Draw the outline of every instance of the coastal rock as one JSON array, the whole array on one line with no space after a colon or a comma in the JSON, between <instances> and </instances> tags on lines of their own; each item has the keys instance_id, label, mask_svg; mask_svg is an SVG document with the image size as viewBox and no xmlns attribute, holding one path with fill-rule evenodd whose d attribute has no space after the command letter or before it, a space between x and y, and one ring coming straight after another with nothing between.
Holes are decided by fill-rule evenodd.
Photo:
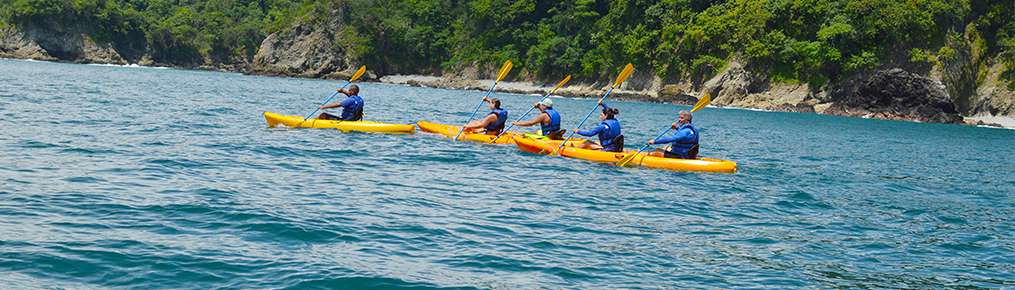
<instances>
[{"instance_id":1,"label":"coastal rock","mask_svg":"<svg viewBox=\"0 0 1015 290\"><path fill-rule=\"evenodd\" d=\"M662 79L655 75L651 69L635 69L632 75L620 87L626 90L641 91L656 91L661 90L662 84Z\"/></svg>"},{"instance_id":2,"label":"coastal rock","mask_svg":"<svg viewBox=\"0 0 1015 290\"><path fill-rule=\"evenodd\" d=\"M699 100L691 94L691 88L690 84L683 83L685 84L675 84L662 86L662 87L656 94L656 100L660 102L683 105L693 105Z\"/></svg>"},{"instance_id":3,"label":"coastal rock","mask_svg":"<svg viewBox=\"0 0 1015 290\"><path fill-rule=\"evenodd\" d=\"M343 26L338 22L337 17L328 17L332 23L320 24L310 20L304 20L293 25L290 29L270 34L265 38L257 52L250 67L250 72L258 74L295 76L316 78L332 76L337 77L333 73L345 70L356 70L350 66L349 58L346 54L347 49L339 43L337 33Z\"/></svg>"},{"instance_id":4,"label":"coastal rock","mask_svg":"<svg viewBox=\"0 0 1015 290\"><path fill-rule=\"evenodd\" d=\"M965 114L970 115L1014 116L1015 116L1015 85L1012 84L1001 78L1004 68L1003 64L998 62L991 66L988 71L982 85L978 88L975 96L968 101L969 105L969 111Z\"/></svg>"},{"instance_id":5,"label":"coastal rock","mask_svg":"<svg viewBox=\"0 0 1015 290\"><path fill-rule=\"evenodd\" d=\"M848 81L841 87L836 89L834 95L835 103L822 113L829 114L886 119L944 123L961 123L963 119L956 108L944 85L937 81L899 69L878 70L866 77L858 77Z\"/></svg>"},{"instance_id":6,"label":"coastal rock","mask_svg":"<svg viewBox=\"0 0 1015 290\"><path fill-rule=\"evenodd\" d=\"M721 106L744 108L751 108L774 111L801 112L811 113L816 111L814 107L817 103L808 85L804 84L771 84L765 89L743 95L732 96L728 95L718 101L712 103ZM713 97L714 100L718 98Z\"/></svg>"},{"instance_id":7,"label":"coastal rock","mask_svg":"<svg viewBox=\"0 0 1015 290\"><path fill-rule=\"evenodd\" d=\"M938 61L929 74L930 78L938 81L945 85L947 91L955 104L957 110L969 114L972 110L972 103L977 97L977 79L984 60L981 53L975 53L971 43L977 37L973 30L967 30L960 41L950 37L946 42L947 46L953 53L949 56L937 56Z\"/></svg>"},{"instance_id":8,"label":"coastal rock","mask_svg":"<svg viewBox=\"0 0 1015 290\"><path fill-rule=\"evenodd\" d=\"M127 62L110 44L98 44L89 37L82 36L82 44L81 48L82 54L82 58L85 62L98 63L121 64L127 64Z\"/></svg>"},{"instance_id":9,"label":"coastal rock","mask_svg":"<svg viewBox=\"0 0 1015 290\"><path fill-rule=\"evenodd\" d=\"M24 59L49 60L55 60L56 58L50 55L36 42L28 38L20 31L12 27L8 26L0 29L0 57Z\"/></svg>"},{"instance_id":10,"label":"coastal rock","mask_svg":"<svg viewBox=\"0 0 1015 290\"><path fill-rule=\"evenodd\" d=\"M50 55L60 60L87 63L127 64L124 59L109 43L98 43L85 33L86 29L78 27L62 27L55 23L44 24L46 25L26 26L23 32L27 38L35 42Z\"/></svg>"},{"instance_id":11,"label":"coastal rock","mask_svg":"<svg viewBox=\"0 0 1015 290\"><path fill-rule=\"evenodd\" d=\"M82 60L84 53L83 46L84 40L81 34L65 30L69 27L61 27L54 23L48 25L34 26L24 26L23 32L27 38L36 43L50 55L61 60L78 61Z\"/></svg>"},{"instance_id":12,"label":"coastal rock","mask_svg":"<svg viewBox=\"0 0 1015 290\"><path fill-rule=\"evenodd\" d=\"M775 111L793 112L808 113L815 113L816 111L814 106L806 103L798 103L794 104L786 103L773 106L771 109Z\"/></svg>"},{"instance_id":13,"label":"coastal rock","mask_svg":"<svg viewBox=\"0 0 1015 290\"><path fill-rule=\"evenodd\" d=\"M754 82L755 78L744 66L739 60L732 60L727 68L711 79L705 82L703 86L702 93L706 93L710 94L714 104L728 106L742 99L752 93L751 87Z\"/></svg>"},{"instance_id":14,"label":"coastal rock","mask_svg":"<svg viewBox=\"0 0 1015 290\"><path fill-rule=\"evenodd\" d=\"M963 122L967 125L991 127L1001 128L1005 127L1000 124L996 123L986 122L982 120L974 120L968 119Z\"/></svg>"},{"instance_id":15,"label":"coastal rock","mask_svg":"<svg viewBox=\"0 0 1015 290\"><path fill-rule=\"evenodd\" d=\"M961 38L948 38L947 45L954 53L947 56L938 56L939 63L929 77L941 80L946 86L959 112L965 116L1015 116L1015 83L1010 82L1013 75L1005 76L1005 66L1002 60L1004 56L995 56L991 58L986 51L975 44L984 40L978 29L967 29Z\"/></svg>"},{"instance_id":16,"label":"coastal rock","mask_svg":"<svg viewBox=\"0 0 1015 290\"><path fill-rule=\"evenodd\" d=\"M63 27L57 28L37 26L28 26L23 31L10 27L0 29L0 54L9 57L48 60L60 60L87 63L127 64L124 59L109 43L98 43L79 29L72 27Z\"/></svg>"}]
</instances>

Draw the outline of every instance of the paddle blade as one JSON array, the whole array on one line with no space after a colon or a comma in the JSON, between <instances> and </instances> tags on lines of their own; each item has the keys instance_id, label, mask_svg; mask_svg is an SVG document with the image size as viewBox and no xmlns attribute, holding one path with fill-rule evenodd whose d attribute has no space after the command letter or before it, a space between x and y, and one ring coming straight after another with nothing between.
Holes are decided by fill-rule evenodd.
<instances>
[{"instance_id":1,"label":"paddle blade","mask_svg":"<svg viewBox=\"0 0 1015 290\"><path fill-rule=\"evenodd\" d=\"M614 83L613 87L619 87L633 72L633 65L629 63L623 69L618 76Z\"/></svg>"},{"instance_id":2,"label":"paddle blade","mask_svg":"<svg viewBox=\"0 0 1015 290\"><path fill-rule=\"evenodd\" d=\"M502 67L499 72L498 76L496 80L498 82L504 79L508 73L509 73L513 66L512 62L509 60L502 65Z\"/></svg>"},{"instance_id":3,"label":"paddle blade","mask_svg":"<svg viewBox=\"0 0 1015 290\"><path fill-rule=\"evenodd\" d=\"M363 75L366 71L366 67L367 66L363 65L356 71L350 79L349 82L353 82L355 81Z\"/></svg>"},{"instance_id":4,"label":"paddle blade","mask_svg":"<svg viewBox=\"0 0 1015 290\"><path fill-rule=\"evenodd\" d=\"M699 99L690 112L695 112L705 107L709 104L711 100L710 95L706 93L701 99Z\"/></svg>"},{"instance_id":5,"label":"paddle blade","mask_svg":"<svg viewBox=\"0 0 1015 290\"><path fill-rule=\"evenodd\" d=\"M617 165L623 167L629 164L632 160L636 158L639 154L635 153L625 156L624 158L617 162Z\"/></svg>"},{"instance_id":6,"label":"paddle blade","mask_svg":"<svg viewBox=\"0 0 1015 290\"><path fill-rule=\"evenodd\" d=\"M571 75L567 75L564 79L557 84L548 94L549 95L551 95L559 89L563 87L565 84L571 80Z\"/></svg>"}]
</instances>

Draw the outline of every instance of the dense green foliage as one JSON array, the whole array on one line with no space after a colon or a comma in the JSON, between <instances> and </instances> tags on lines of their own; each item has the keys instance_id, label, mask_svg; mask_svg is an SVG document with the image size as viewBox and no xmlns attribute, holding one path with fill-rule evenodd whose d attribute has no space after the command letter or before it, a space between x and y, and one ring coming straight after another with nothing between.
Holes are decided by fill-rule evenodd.
<instances>
[{"instance_id":1,"label":"dense green foliage","mask_svg":"<svg viewBox=\"0 0 1015 290\"><path fill-rule=\"evenodd\" d=\"M611 73L624 63L631 62L644 73L650 71L667 79L698 79L712 75L735 57L750 63L750 68L768 73L773 81L823 83L861 71L888 65L925 69L958 56L956 50L969 46L978 56L995 57L1007 63L1009 78L1015 77L1015 1L1007 0L664 0L564 0L558 1L508 0L354 0L350 1L248 0L175 1L157 0L2 0L2 17L8 23L62 28L74 23L86 28L97 38L152 55L157 60L179 63L222 62L251 57L266 34L288 28L297 19L320 20L330 17L342 17L344 41L363 62L380 72L435 72L479 64L494 65L509 58L530 77L552 79L568 73L594 79Z\"/></svg>"},{"instance_id":2,"label":"dense green foliage","mask_svg":"<svg viewBox=\"0 0 1015 290\"><path fill-rule=\"evenodd\" d=\"M86 33L98 41L114 43L121 53L126 53L129 57L148 53L157 61L182 64L197 64L207 62L230 62L237 58L250 58L268 32L288 25L301 8L300 3L286 0L221 0L199 1L137 0L0 0L0 15L6 22L57 32Z\"/></svg>"}]
</instances>

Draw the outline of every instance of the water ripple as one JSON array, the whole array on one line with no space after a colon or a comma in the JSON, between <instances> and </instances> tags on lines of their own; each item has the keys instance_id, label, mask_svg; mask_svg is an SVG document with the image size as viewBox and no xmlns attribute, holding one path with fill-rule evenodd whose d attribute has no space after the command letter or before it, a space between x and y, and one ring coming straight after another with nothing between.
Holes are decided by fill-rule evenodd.
<instances>
[{"instance_id":1,"label":"water ripple","mask_svg":"<svg viewBox=\"0 0 1015 290\"><path fill-rule=\"evenodd\" d=\"M264 77L199 71L143 69L0 60L0 108L8 118L1 119L0 192L0 278L8 288L92 288L482 289L873 288L1002 288L1015 284L1015 175L1015 131L944 125L856 119L804 114L705 109L694 118L704 133L703 154L738 161L740 172L732 176L627 168L524 153L512 147L457 143L430 134L386 135L266 128L260 112L305 113L333 91L335 81ZM363 82L368 118L388 122L433 121L463 123L482 92L419 88ZM667 124L682 106L611 101L611 105L639 113L622 121L631 140L646 140L659 124ZM592 100L559 99L557 107L568 123L594 105ZM535 101L534 96L499 94L506 107L515 111ZM59 114L51 111L54 101L62 104Z\"/></svg>"}]
</instances>

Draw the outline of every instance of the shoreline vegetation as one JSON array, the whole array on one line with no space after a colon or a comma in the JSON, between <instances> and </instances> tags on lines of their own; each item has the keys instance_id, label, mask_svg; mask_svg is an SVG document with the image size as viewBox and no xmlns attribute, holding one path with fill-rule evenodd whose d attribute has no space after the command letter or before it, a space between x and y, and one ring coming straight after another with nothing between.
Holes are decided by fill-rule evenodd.
<instances>
[{"instance_id":1,"label":"shoreline vegetation","mask_svg":"<svg viewBox=\"0 0 1015 290\"><path fill-rule=\"evenodd\" d=\"M494 80L490 79L477 79L473 80L451 79L445 77L426 75L389 75L389 76L366 78L362 79L382 83L417 87L451 89L470 90L482 92L488 89ZM629 101L675 104L691 106L698 100L692 96L686 96L682 98L661 98L646 91L618 89L614 91L614 98ZM542 95L549 91L553 88L553 84L545 84L533 82L501 81L495 91L503 93ZM965 116L964 125L993 128L1015 129L1015 117L1004 116L978 115L976 116ZM553 95L557 97L592 99L598 98L605 90L595 88L588 85L566 87L559 90ZM55 60L45 60L10 58L0 58L5 59L28 61L43 61L63 63L71 63L128 68L161 69L180 69L181 67L163 66L149 66L134 64L88 63ZM724 109L735 109L774 112L800 112L786 109L770 109L751 107L712 105L712 107ZM204 68L182 67L186 69L240 73L251 75L259 75L239 71L217 68ZM280 77L306 78L308 77L285 75L264 75L259 76ZM333 80L342 79L341 73L326 79ZM852 117L883 119L876 116L854 116Z\"/></svg>"},{"instance_id":2,"label":"shoreline vegetation","mask_svg":"<svg viewBox=\"0 0 1015 290\"><path fill-rule=\"evenodd\" d=\"M384 83L419 87L472 90L481 92L489 88L493 81L492 79L472 80L452 80L436 76L418 75L390 75L375 80ZM615 99L633 101L674 104L691 106L698 100L691 96L663 98L645 91L619 89L614 91ZM553 88L553 84L545 84L529 82L521 82L501 81L496 88L496 92L537 95L542 95L549 91ZM966 116L963 124L984 127L1015 129L1015 117L1003 116L977 115L979 116ZM558 90L554 95L559 97L593 99L599 97L604 90L585 85L578 87L566 87ZM725 109L737 109L774 112L800 112L790 109L783 109L779 108L769 109L750 107L726 106L712 106ZM877 118L874 116L853 116L863 118Z\"/></svg>"},{"instance_id":3,"label":"shoreline vegetation","mask_svg":"<svg viewBox=\"0 0 1015 290\"><path fill-rule=\"evenodd\" d=\"M615 68L631 61L637 69L618 96L624 99L692 105L701 94L712 94L716 106L927 122L1014 126L1015 108L1015 2L1004 0L976 1L914 0L735 0L714 2L689 0L637 1L508 1L494 0L456 1L424 0L402 1L366 0L362 1L224 0L185 2L151 0L0 0L0 57L86 63L129 64L229 71L251 74L333 79L344 77L361 64L369 67L368 79L419 86L465 89L489 86L491 67L510 59L517 64L516 71L498 91L541 94L544 85L571 73L576 79L561 93L581 98L599 94Z\"/></svg>"}]
</instances>

